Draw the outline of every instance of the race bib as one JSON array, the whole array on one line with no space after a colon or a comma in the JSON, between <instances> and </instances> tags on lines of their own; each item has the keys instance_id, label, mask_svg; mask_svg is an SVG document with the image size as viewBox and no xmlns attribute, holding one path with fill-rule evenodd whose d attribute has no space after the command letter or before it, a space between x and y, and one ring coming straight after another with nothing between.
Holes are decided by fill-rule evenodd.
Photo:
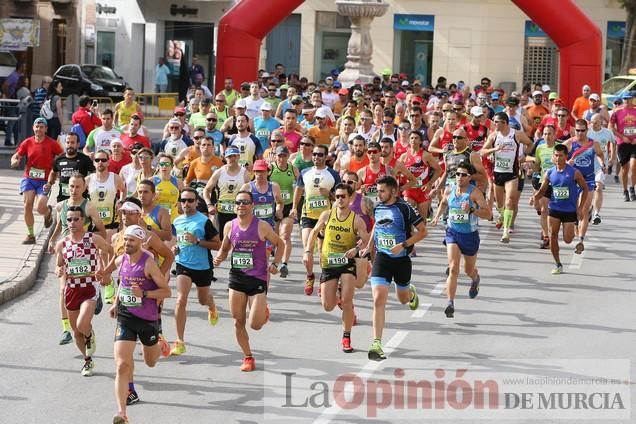
<instances>
[{"instance_id":1,"label":"race bib","mask_svg":"<svg viewBox=\"0 0 636 424\"><path fill-rule=\"evenodd\" d=\"M68 184L66 184L60 183L60 188L62 196L66 196L66 197L70 196L70 193Z\"/></svg>"},{"instance_id":2,"label":"race bib","mask_svg":"<svg viewBox=\"0 0 636 424\"><path fill-rule=\"evenodd\" d=\"M469 212L459 208L452 208L449 212L449 218L452 223L461 224L465 224L469 222Z\"/></svg>"},{"instance_id":3,"label":"race bib","mask_svg":"<svg viewBox=\"0 0 636 424\"><path fill-rule=\"evenodd\" d=\"M45 177L45 170L37 168L31 167L29 170L29 178L36 179L44 179Z\"/></svg>"},{"instance_id":4,"label":"race bib","mask_svg":"<svg viewBox=\"0 0 636 424\"><path fill-rule=\"evenodd\" d=\"M327 261L327 265L330 266L342 266L347 265L349 261L348 258L346 258L344 253L329 253L328 256Z\"/></svg>"},{"instance_id":5,"label":"race bib","mask_svg":"<svg viewBox=\"0 0 636 424\"><path fill-rule=\"evenodd\" d=\"M625 127L623 130L623 134L626 136L635 136L636 134L636 127Z\"/></svg>"},{"instance_id":6,"label":"race bib","mask_svg":"<svg viewBox=\"0 0 636 424\"><path fill-rule=\"evenodd\" d=\"M221 213L234 213L234 202L232 201L222 201L218 203L218 211Z\"/></svg>"},{"instance_id":7,"label":"race bib","mask_svg":"<svg viewBox=\"0 0 636 424\"><path fill-rule=\"evenodd\" d=\"M393 248L396 244L395 236L386 234L383 234L378 236L378 247L381 248L385 249L389 249Z\"/></svg>"},{"instance_id":8,"label":"race bib","mask_svg":"<svg viewBox=\"0 0 636 424\"><path fill-rule=\"evenodd\" d=\"M253 258L252 253L246 252L232 252L232 268L239 269L249 269L253 268Z\"/></svg>"},{"instance_id":9,"label":"race bib","mask_svg":"<svg viewBox=\"0 0 636 424\"><path fill-rule=\"evenodd\" d=\"M495 168L504 172L508 172L511 168L511 161L512 160L508 159L497 158L495 162Z\"/></svg>"},{"instance_id":10,"label":"race bib","mask_svg":"<svg viewBox=\"0 0 636 424\"><path fill-rule=\"evenodd\" d=\"M109 219L111 216L111 212L110 208L98 208L98 212L100 219L105 220L105 219Z\"/></svg>"},{"instance_id":11,"label":"race bib","mask_svg":"<svg viewBox=\"0 0 636 424\"><path fill-rule=\"evenodd\" d=\"M269 218L273 216L274 210L271 204L264 204L260 205L256 205L254 209L254 215L258 218L264 219Z\"/></svg>"},{"instance_id":12,"label":"race bib","mask_svg":"<svg viewBox=\"0 0 636 424\"><path fill-rule=\"evenodd\" d=\"M185 246L189 246L193 244L189 242L188 242L185 236L185 232L181 233L178 233L177 236L177 243L180 245Z\"/></svg>"},{"instance_id":13,"label":"race bib","mask_svg":"<svg viewBox=\"0 0 636 424\"><path fill-rule=\"evenodd\" d=\"M91 268L90 259L84 258L78 258L76 259L71 259L68 266L68 275L72 277L78 277L89 276L91 273Z\"/></svg>"},{"instance_id":14,"label":"race bib","mask_svg":"<svg viewBox=\"0 0 636 424\"><path fill-rule=\"evenodd\" d=\"M291 200L291 193L286 191L281 191L281 196L283 201Z\"/></svg>"},{"instance_id":15,"label":"race bib","mask_svg":"<svg viewBox=\"0 0 636 424\"><path fill-rule=\"evenodd\" d=\"M308 200L308 205L310 209L324 209L328 207L328 200L323 196L317 196L315 197L310 197Z\"/></svg>"},{"instance_id":16,"label":"race bib","mask_svg":"<svg viewBox=\"0 0 636 424\"><path fill-rule=\"evenodd\" d=\"M142 304L142 298L134 295L132 289L128 287L120 287L119 294L119 298L120 304L124 306L129 308L140 307Z\"/></svg>"},{"instance_id":17,"label":"race bib","mask_svg":"<svg viewBox=\"0 0 636 424\"><path fill-rule=\"evenodd\" d=\"M553 190L553 195L556 200L565 200L569 199L569 187L554 187Z\"/></svg>"}]
</instances>

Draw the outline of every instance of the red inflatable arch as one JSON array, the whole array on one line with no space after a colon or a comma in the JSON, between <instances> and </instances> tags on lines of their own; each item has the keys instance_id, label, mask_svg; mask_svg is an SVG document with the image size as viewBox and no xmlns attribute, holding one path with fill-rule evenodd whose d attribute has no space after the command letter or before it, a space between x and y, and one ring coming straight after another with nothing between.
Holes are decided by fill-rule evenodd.
<instances>
[{"instance_id":1,"label":"red inflatable arch","mask_svg":"<svg viewBox=\"0 0 636 424\"><path fill-rule=\"evenodd\" d=\"M571 105L574 99L580 95L582 85L589 84L594 92L600 92L602 77L602 36L600 30L580 8L571 0L511 0L546 32L559 48L560 58L559 93L566 105ZM237 82L254 80L259 64L259 56L262 39L278 24L302 4L304 0L242 0L229 10L219 21L217 47L216 76L230 76ZM223 88L223 78L217 78L215 86L217 92Z\"/></svg>"}]
</instances>

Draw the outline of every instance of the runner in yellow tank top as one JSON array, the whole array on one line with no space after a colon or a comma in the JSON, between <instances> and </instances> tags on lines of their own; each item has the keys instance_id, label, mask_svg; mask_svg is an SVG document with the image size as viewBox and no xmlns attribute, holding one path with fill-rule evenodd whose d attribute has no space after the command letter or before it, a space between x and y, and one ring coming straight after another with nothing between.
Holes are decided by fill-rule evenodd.
<instances>
[{"instance_id":1,"label":"runner in yellow tank top","mask_svg":"<svg viewBox=\"0 0 636 424\"><path fill-rule=\"evenodd\" d=\"M127 88L124 92L124 100L116 104L115 109L115 119L114 117L115 126L122 127L129 124L132 114L136 112L141 113L141 108L139 104L134 100L135 93L132 88Z\"/></svg>"}]
</instances>

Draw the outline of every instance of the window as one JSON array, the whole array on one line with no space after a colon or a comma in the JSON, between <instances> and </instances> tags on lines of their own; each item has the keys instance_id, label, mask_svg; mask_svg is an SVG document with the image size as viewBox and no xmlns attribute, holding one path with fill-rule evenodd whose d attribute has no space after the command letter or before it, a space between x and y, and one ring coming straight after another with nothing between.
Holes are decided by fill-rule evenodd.
<instances>
[{"instance_id":1,"label":"window","mask_svg":"<svg viewBox=\"0 0 636 424\"><path fill-rule=\"evenodd\" d=\"M65 66L61 68L57 74L57 76L68 78L70 78L72 73L72 66Z\"/></svg>"},{"instance_id":2,"label":"window","mask_svg":"<svg viewBox=\"0 0 636 424\"><path fill-rule=\"evenodd\" d=\"M558 69L558 60L557 49L553 42L547 37L527 37L525 45L523 75L523 80L525 83L538 84L548 84L555 90L558 83L557 73Z\"/></svg>"}]
</instances>

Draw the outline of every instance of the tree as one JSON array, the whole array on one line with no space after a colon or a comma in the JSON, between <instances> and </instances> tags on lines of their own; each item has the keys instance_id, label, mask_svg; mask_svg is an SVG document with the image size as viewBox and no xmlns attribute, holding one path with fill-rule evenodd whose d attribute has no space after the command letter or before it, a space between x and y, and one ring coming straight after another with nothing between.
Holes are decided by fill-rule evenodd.
<instances>
[{"instance_id":1,"label":"tree","mask_svg":"<svg viewBox=\"0 0 636 424\"><path fill-rule=\"evenodd\" d=\"M625 34L620 71L620 74L627 74L628 70L629 69L636 66L636 0L619 0L619 2L625 10L627 15L626 19Z\"/></svg>"}]
</instances>

